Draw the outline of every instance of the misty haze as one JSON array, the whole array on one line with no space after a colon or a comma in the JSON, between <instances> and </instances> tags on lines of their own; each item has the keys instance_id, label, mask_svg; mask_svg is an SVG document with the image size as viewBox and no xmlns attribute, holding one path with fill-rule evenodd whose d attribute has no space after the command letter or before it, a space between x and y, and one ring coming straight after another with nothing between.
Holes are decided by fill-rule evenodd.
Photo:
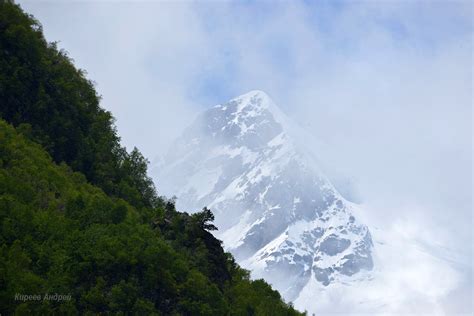
<instances>
[{"instance_id":1,"label":"misty haze","mask_svg":"<svg viewBox=\"0 0 474 316\"><path fill-rule=\"evenodd\" d=\"M203 315L467 315L473 314L472 104L473 4L469 1L356 1L226 2L204 1L0 1L0 212L2 249L0 314L101 313ZM42 300L46 296L68 298L59 300Z\"/></svg>"}]
</instances>

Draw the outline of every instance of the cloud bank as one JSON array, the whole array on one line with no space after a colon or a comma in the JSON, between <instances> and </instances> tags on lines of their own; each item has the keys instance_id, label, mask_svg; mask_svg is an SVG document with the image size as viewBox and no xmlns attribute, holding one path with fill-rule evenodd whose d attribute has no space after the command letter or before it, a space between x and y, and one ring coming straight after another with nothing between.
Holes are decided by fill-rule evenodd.
<instances>
[{"instance_id":1,"label":"cloud bank","mask_svg":"<svg viewBox=\"0 0 474 316\"><path fill-rule=\"evenodd\" d=\"M372 221L383 221L388 230L410 235L405 241L418 240L450 249L461 272L457 291L433 297L446 313L471 311L469 299L472 293L473 218L472 211L472 90L472 3L468 1L438 2L280 2L276 4L264 2L60 2L20 1L21 5L41 21L48 41L60 41L59 46L69 51L79 67L87 69L103 99L103 106L113 112L124 144L129 148L136 145L151 159L160 154L200 110L254 89L265 90L285 112L314 135L313 146L330 172L351 177Z\"/></svg>"}]
</instances>

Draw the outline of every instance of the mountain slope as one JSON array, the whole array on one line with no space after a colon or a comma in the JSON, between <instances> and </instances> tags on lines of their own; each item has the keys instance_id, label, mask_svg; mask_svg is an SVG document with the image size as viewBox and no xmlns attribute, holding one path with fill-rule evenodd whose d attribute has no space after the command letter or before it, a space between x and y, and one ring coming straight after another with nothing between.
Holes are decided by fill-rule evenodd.
<instances>
[{"instance_id":1,"label":"mountain slope","mask_svg":"<svg viewBox=\"0 0 474 316\"><path fill-rule=\"evenodd\" d=\"M251 270L255 277L262 277L269 281L289 300L295 300L305 285L313 279L322 286L335 282L341 282L364 270L371 270L373 266L371 254L372 242L368 228L356 219L357 206L344 199L318 168L316 158L299 142L302 138L292 136L299 131L275 105L266 94L260 91L252 91L221 105L216 106L202 113L174 144L156 173L156 177L167 184L164 189L177 194L179 207L190 210L207 205L216 213L216 222L221 231L215 235L223 240L226 248L232 252L238 261Z\"/></svg>"},{"instance_id":2,"label":"mountain slope","mask_svg":"<svg viewBox=\"0 0 474 316\"><path fill-rule=\"evenodd\" d=\"M177 212L173 203L157 196L147 172L147 160L135 149L129 154L119 144L111 114L100 108L94 86L74 66L66 54L44 40L40 24L10 1L0 1L0 315L61 314L216 315L300 315L292 307L285 304L280 295L262 280L250 281L248 272L240 268L211 233L213 216L207 209L191 215Z\"/></svg>"},{"instance_id":3,"label":"mountain slope","mask_svg":"<svg viewBox=\"0 0 474 316\"><path fill-rule=\"evenodd\" d=\"M231 256L225 254L218 240L205 230L211 218L204 212L191 215L176 212L171 202L164 209L156 209L153 224L143 222L140 212L123 200L106 196L102 190L87 183L83 175L74 172L66 165L56 166L42 148L15 131L13 127L0 120L0 284L0 313L46 314L57 313L75 314L114 312L145 314L159 313L192 315L238 314L242 311L252 311L263 314L271 307L283 315L298 315L296 311L282 302L279 294L262 281L250 282L247 273L236 265ZM49 301L43 298L47 293L63 295L65 299ZM15 299L16 295L41 295L41 300Z\"/></svg>"},{"instance_id":4,"label":"mountain slope","mask_svg":"<svg viewBox=\"0 0 474 316\"><path fill-rule=\"evenodd\" d=\"M137 208L151 207L161 203L154 193L153 183L143 171L145 160L137 150L129 153L120 145L120 139L115 128L113 115L99 106L100 97L97 93L92 82L85 77L86 71L76 69L71 59L64 50L59 50L54 43L49 43L45 40L40 23L13 4L0 1L0 116L15 127L19 127L35 141L44 147L56 163L66 162L74 171L78 171L86 176L87 180L103 189L107 194L126 199Z\"/></svg>"}]
</instances>

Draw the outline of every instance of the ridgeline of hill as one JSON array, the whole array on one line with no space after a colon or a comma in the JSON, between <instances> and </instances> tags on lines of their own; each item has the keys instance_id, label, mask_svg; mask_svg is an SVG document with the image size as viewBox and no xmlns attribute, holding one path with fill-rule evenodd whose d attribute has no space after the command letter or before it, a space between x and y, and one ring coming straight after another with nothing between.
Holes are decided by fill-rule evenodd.
<instances>
[{"instance_id":1,"label":"ridgeline of hill","mask_svg":"<svg viewBox=\"0 0 474 316\"><path fill-rule=\"evenodd\" d=\"M176 211L173 202L158 196L151 180L147 175L147 161L136 148L130 154L120 144L112 115L100 107L100 98L82 70L76 69L66 53L44 39L40 23L10 1L0 0L0 314L95 314L100 313L190 315L300 315L289 305L284 303L279 294L262 280L250 281L248 272L240 268L209 231L214 229L212 213L207 209L191 215ZM61 295L62 299L53 298L55 294Z\"/></svg>"}]
</instances>

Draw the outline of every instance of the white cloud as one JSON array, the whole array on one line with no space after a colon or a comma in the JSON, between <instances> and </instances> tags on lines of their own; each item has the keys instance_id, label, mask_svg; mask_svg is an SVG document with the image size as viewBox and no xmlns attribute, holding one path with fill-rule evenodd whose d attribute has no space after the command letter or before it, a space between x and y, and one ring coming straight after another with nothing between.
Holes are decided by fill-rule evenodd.
<instances>
[{"instance_id":1,"label":"white cloud","mask_svg":"<svg viewBox=\"0 0 474 316\"><path fill-rule=\"evenodd\" d=\"M404 240L437 238L438 244L452 248L466 259L472 270L472 133L472 3L467 1L447 2L359 2L318 4L295 2L270 3L186 2L133 2L68 3L20 1L22 5L42 22L48 40L61 40L60 47L66 48L79 66L88 70L103 97L103 105L114 113L125 146L137 145L148 157L154 158L190 122L198 110L252 89L263 89L292 117L311 131L324 146L318 145L321 158L329 167L354 177L372 218L380 218L416 228L417 235ZM468 297L472 290L472 280L462 281L456 297ZM421 272L419 286L426 287L426 279ZM437 298L447 308L453 300ZM473 278L469 271L463 278Z\"/></svg>"}]
</instances>

